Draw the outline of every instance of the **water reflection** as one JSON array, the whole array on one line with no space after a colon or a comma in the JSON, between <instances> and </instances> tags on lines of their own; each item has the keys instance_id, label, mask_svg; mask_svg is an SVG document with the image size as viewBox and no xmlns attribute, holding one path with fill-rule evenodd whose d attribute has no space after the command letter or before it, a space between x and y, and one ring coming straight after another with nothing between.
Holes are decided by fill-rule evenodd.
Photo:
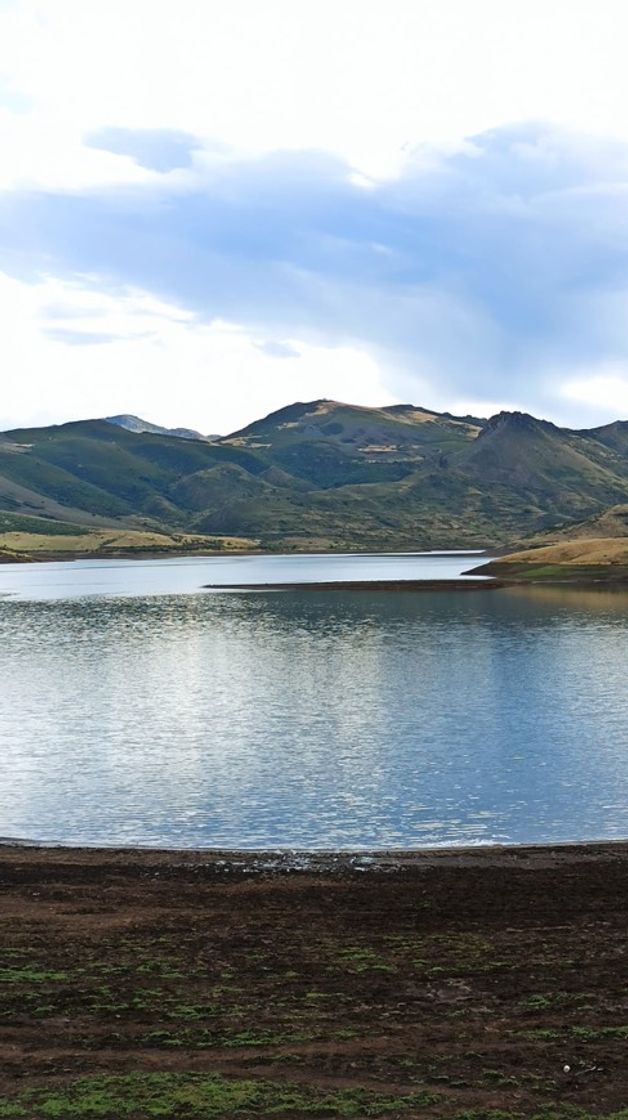
<instances>
[{"instance_id":1,"label":"water reflection","mask_svg":"<svg viewBox=\"0 0 628 1120\"><path fill-rule=\"evenodd\" d=\"M614 614L621 618L625 618L627 590L620 585L595 587L591 585L576 586L560 585L540 585L514 586L503 592L514 600L521 599L526 603L548 604L556 611L562 609L572 614L577 612L586 617L595 612L609 617Z\"/></svg>"},{"instance_id":2,"label":"water reflection","mask_svg":"<svg viewBox=\"0 0 628 1120\"><path fill-rule=\"evenodd\" d=\"M274 593L0 602L0 829L3 834L88 842L201 846L376 847L467 842L554 840L628 835L628 706L624 669L628 632L628 595L576 589L533 588L456 594Z\"/></svg>"}]
</instances>

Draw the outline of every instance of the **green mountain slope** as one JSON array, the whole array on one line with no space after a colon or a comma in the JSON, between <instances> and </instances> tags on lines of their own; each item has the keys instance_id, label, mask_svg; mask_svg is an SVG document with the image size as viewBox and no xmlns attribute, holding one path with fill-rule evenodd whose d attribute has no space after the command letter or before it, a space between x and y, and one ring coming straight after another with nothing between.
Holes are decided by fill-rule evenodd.
<instances>
[{"instance_id":1,"label":"green mountain slope","mask_svg":"<svg viewBox=\"0 0 628 1120\"><path fill-rule=\"evenodd\" d=\"M501 413L487 421L469 417L458 418L409 405L370 409L324 400L291 405L215 442L135 431L98 420L0 434L0 513L89 527L108 525L154 531L219 535L259 540L263 547L324 548L413 548L502 545L602 515L609 507L628 503L628 422L577 432L519 413Z\"/></svg>"},{"instance_id":2,"label":"green mountain slope","mask_svg":"<svg viewBox=\"0 0 628 1120\"><path fill-rule=\"evenodd\" d=\"M501 509L514 528L527 522L540 528L582 518L611 504L625 500L628 475L628 459L625 454L612 452L588 433L575 433L521 413L501 413L489 421L473 447L454 464L468 482L473 482L493 499L492 516L498 516Z\"/></svg>"},{"instance_id":3,"label":"green mountain slope","mask_svg":"<svg viewBox=\"0 0 628 1120\"><path fill-rule=\"evenodd\" d=\"M475 439L480 430L479 422L474 423L445 416L409 405L401 405L386 409L363 408L326 400L291 405L219 441L223 446L236 446L256 449L291 474L322 488L373 482L396 481L408 476L436 452L443 454L452 453Z\"/></svg>"}]
</instances>

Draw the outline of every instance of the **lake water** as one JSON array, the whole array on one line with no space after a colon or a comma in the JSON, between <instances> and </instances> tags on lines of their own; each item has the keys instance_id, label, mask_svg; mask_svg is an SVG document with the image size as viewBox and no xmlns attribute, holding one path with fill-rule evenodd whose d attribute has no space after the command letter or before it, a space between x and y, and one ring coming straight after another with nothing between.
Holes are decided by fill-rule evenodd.
<instances>
[{"instance_id":1,"label":"lake water","mask_svg":"<svg viewBox=\"0 0 628 1120\"><path fill-rule=\"evenodd\" d=\"M371 557L261 557L152 561L97 561L0 567L0 800L0 835L66 842L194 847L373 848L628 837L628 592L545 587L441 592L199 592L204 583L444 577L471 567L473 556L388 556Z\"/></svg>"},{"instance_id":2,"label":"lake water","mask_svg":"<svg viewBox=\"0 0 628 1120\"><path fill-rule=\"evenodd\" d=\"M168 558L147 561L110 559L38 564L9 564L0 566L0 595L23 599L61 599L92 595L138 596L197 593L207 585L233 585L362 581L460 578L463 572L484 561L484 554L475 552L434 553L257 555L253 554L207 557ZM476 581L487 577L467 577Z\"/></svg>"}]
</instances>

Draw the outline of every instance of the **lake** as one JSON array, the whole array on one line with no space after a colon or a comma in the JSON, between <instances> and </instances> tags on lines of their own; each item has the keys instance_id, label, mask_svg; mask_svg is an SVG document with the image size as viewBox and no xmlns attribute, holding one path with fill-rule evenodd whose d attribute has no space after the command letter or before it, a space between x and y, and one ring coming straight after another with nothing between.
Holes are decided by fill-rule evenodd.
<instances>
[{"instance_id":1,"label":"lake","mask_svg":"<svg viewBox=\"0 0 628 1120\"><path fill-rule=\"evenodd\" d=\"M473 555L263 556L0 566L0 834L61 842L186 847L377 848L628 837L628 694L625 669L628 647L628 592L546 587L441 592L295 591L258 593L201 591L202 584L374 579L454 578L474 564Z\"/></svg>"},{"instance_id":2,"label":"lake","mask_svg":"<svg viewBox=\"0 0 628 1120\"><path fill-rule=\"evenodd\" d=\"M8 564L0 566L0 595L23 599L40 599L75 598L86 595L147 596L169 594L196 594L208 584L231 585L336 582L418 579L457 579L468 569L484 561L484 554L476 552L353 554L348 553L275 555L255 554L227 555L212 557L180 557L141 561L108 559L38 564ZM487 577L468 577L476 581Z\"/></svg>"}]
</instances>

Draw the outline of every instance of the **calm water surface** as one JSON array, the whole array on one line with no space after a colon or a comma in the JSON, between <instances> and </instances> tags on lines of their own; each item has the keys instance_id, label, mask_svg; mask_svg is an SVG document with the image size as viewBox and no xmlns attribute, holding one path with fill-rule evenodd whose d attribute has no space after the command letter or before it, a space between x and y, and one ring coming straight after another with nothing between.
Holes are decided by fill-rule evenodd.
<instances>
[{"instance_id":1,"label":"calm water surface","mask_svg":"<svg viewBox=\"0 0 628 1120\"><path fill-rule=\"evenodd\" d=\"M484 561L483 553L456 553L245 555L206 557L168 558L147 561L110 559L38 564L11 564L0 567L0 595L32 599L75 598L86 595L109 595L138 596L197 593L206 585L332 582L391 579L400 580L459 578L463 572ZM487 577L467 577L477 581Z\"/></svg>"},{"instance_id":2,"label":"calm water surface","mask_svg":"<svg viewBox=\"0 0 628 1120\"><path fill-rule=\"evenodd\" d=\"M0 572L0 780L0 834L45 840L178 846L345 848L628 837L628 694L625 668L628 649L628 593L547 588L437 593L312 592L225 593L197 592L206 582L267 582L269 567L277 581L454 576L471 565L469 557L270 557L4 566Z\"/></svg>"}]
</instances>

